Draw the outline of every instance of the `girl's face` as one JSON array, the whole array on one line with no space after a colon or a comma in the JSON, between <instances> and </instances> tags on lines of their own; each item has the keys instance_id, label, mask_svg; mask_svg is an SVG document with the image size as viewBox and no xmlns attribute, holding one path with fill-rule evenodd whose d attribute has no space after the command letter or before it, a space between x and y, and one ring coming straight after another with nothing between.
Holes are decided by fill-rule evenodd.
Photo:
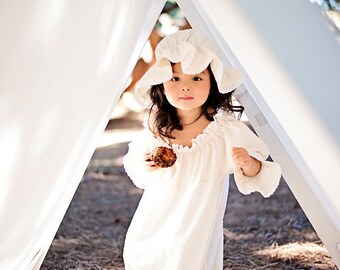
<instances>
[{"instance_id":1,"label":"girl's face","mask_svg":"<svg viewBox=\"0 0 340 270\"><path fill-rule=\"evenodd\" d=\"M175 63L172 68L173 70L173 77L168 81L163 83L164 85L164 93L169 103L173 106L180 110L192 110L196 109L201 108L206 101L209 95L210 91L210 75L208 69L206 69L199 74L189 75L183 73L180 63Z\"/></svg>"}]
</instances>

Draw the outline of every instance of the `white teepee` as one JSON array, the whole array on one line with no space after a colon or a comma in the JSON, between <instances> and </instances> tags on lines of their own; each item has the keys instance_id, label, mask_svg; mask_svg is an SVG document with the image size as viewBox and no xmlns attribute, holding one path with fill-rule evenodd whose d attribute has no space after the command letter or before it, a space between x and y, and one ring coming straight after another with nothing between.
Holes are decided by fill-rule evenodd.
<instances>
[{"instance_id":1,"label":"white teepee","mask_svg":"<svg viewBox=\"0 0 340 270\"><path fill-rule=\"evenodd\" d=\"M0 269L38 269L58 228L114 107L125 85L143 47L166 1L162 0L109 0L83 1L26 0L24 4L18 0L0 2L0 167ZM192 26L211 36L221 47L225 54L224 62L242 69L248 75L245 84L237 91L240 101L247 107L246 114L259 135L270 146L272 157L283 167L283 176L336 263L340 266L340 160L339 149L340 127L336 116L340 115L340 107L336 105L340 98L340 47L333 34L329 31L319 10L307 1L197 0L178 0L177 2Z\"/></svg>"}]
</instances>

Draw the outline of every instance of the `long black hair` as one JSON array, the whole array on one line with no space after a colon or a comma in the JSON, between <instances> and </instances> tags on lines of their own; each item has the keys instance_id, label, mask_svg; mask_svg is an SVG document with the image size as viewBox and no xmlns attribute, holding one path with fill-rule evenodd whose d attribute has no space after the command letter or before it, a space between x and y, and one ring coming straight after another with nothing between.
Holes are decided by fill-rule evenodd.
<instances>
[{"instance_id":1,"label":"long black hair","mask_svg":"<svg viewBox=\"0 0 340 270\"><path fill-rule=\"evenodd\" d=\"M162 137L170 138L174 138L171 134L172 131L176 129L181 131L183 128L178 117L176 108L169 103L164 93L164 88L163 84L159 84L151 87L149 94L151 101L152 101L149 116L149 125L152 124L152 130ZM232 105L232 99L233 91L224 94L219 92L216 80L211 69L209 65L208 67L210 78L210 92L208 97L206 101L202 107L202 114L210 121L214 120L214 116L220 108L224 109L232 113L238 112L240 116L244 110L244 107L239 105ZM154 109L155 107L155 114L153 118L153 123L150 123L150 116Z\"/></svg>"}]
</instances>

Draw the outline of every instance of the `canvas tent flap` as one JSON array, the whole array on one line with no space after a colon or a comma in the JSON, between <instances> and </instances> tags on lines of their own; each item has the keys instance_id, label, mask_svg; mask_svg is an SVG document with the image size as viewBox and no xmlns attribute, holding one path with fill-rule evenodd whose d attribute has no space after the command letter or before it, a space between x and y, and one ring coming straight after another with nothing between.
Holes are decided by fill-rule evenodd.
<instances>
[{"instance_id":1,"label":"canvas tent flap","mask_svg":"<svg viewBox=\"0 0 340 270\"><path fill-rule=\"evenodd\" d=\"M54 1L29 0L25 2L14 0L0 3L1 32L0 53L0 164L0 269L16 270L39 266L56 232L96 146L98 140L124 87L164 5L165 1L146 0L142 1L125 0L121 1L104 0L94 1Z\"/></svg>"}]
</instances>

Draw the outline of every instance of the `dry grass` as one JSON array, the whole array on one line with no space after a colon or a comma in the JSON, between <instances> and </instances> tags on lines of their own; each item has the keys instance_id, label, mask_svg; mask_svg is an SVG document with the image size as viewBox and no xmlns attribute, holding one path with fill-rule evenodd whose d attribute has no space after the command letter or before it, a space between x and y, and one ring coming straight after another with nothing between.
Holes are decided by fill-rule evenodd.
<instances>
[{"instance_id":1,"label":"dry grass","mask_svg":"<svg viewBox=\"0 0 340 270\"><path fill-rule=\"evenodd\" d=\"M121 143L97 149L87 170L46 257L41 269L77 269L90 270L123 269L122 251L126 231L142 193L131 184L121 165L121 157L127 150L127 143ZM232 179L224 223L224 235L225 239L224 264L225 269L241 270L246 269L289 269L332 270L337 269L303 212L283 180L274 196L268 199L264 199L258 194L244 196L238 192ZM129 118L113 121L107 126L111 131L119 128L123 123L127 129L142 125L133 115Z\"/></svg>"},{"instance_id":2,"label":"dry grass","mask_svg":"<svg viewBox=\"0 0 340 270\"><path fill-rule=\"evenodd\" d=\"M283 245L279 245L275 243L270 247L257 252L257 255L268 256L274 261L283 261L290 265L294 265L296 269L303 264L302 268L313 269L335 269L335 268L329 256L328 252L324 246L320 244L310 243L290 243Z\"/></svg>"}]
</instances>

